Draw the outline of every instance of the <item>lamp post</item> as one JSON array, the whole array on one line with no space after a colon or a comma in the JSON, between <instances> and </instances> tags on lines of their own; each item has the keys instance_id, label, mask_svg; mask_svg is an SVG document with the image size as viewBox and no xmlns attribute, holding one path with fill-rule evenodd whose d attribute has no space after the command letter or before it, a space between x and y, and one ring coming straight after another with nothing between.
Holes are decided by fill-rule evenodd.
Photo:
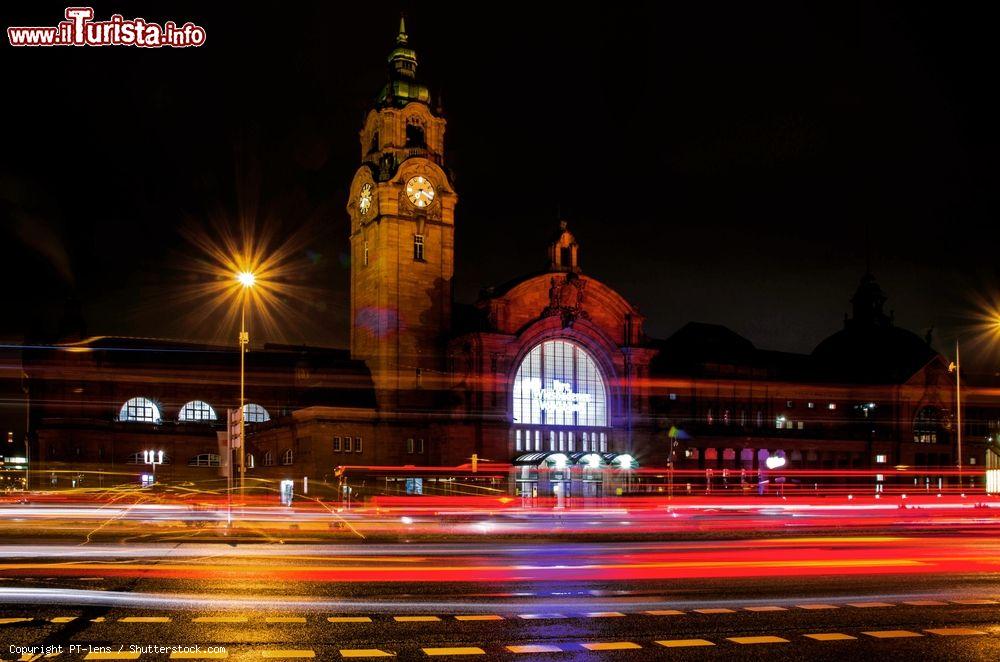
<instances>
[{"instance_id":1,"label":"lamp post","mask_svg":"<svg viewBox=\"0 0 1000 662\"><path fill-rule=\"evenodd\" d=\"M240 390L239 413L240 442L239 455L239 489L241 502L244 498L245 458L245 355L249 342L249 336L246 326L246 316L247 300L249 293L255 282L255 275L249 271L241 271L236 276L237 280L241 286L241 329L239 335L240 369Z\"/></svg>"},{"instance_id":2,"label":"lamp post","mask_svg":"<svg viewBox=\"0 0 1000 662\"><path fill-rule=\"evenodd\" d=\"M159 464L163 464L164 456L164 452L161 450L157 451L148 450L143 451L144 463L153 467L153 479L152 484L155 485L156 481L156 466Z\"/></svg>"},{"instance_id":3,"label":"lamp post","mask_svg":"<svg viewBox=\"0 0 1000 662\"><path fill-rule=\"evenodd\" d=\"M956 445L958 478L960 490L964 492L963 473L962 450L962 420L961 387L960 377L961 371L959 340L956 340L955 347L955 361L949 364L949 371L955 373L956 383L957 441Z\"/></svg>"}]
</instances>

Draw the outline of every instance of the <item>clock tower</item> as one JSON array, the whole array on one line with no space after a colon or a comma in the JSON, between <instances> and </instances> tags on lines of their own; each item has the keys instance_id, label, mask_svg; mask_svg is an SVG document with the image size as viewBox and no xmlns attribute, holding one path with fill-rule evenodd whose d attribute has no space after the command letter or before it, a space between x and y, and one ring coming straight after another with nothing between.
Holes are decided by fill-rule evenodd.
<instances>
[{"instance_id":1,"label":"clock tower","mask_svg":"<svg viewBox=\"0 0 1000 662\"><path fill-rule=\"evenodd\" d=\"M432 110L430 90L416 79L417 59L401 19L395 46L388 58L388 79L360 130L360 165L351 184L347 208L350 219L351 271L351 353L354 358L365 360L371 370L381 408L426 407L444 369L444 350L451 323L455 194L444 163L445 121L439 110Z\"/></svg>"}]
</instances>

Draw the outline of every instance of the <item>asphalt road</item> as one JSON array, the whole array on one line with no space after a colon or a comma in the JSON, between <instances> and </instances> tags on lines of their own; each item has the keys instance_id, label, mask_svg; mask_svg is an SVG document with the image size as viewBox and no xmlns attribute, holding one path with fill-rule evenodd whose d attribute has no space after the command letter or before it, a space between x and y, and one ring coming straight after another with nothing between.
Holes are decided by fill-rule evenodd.
<instances>
[{"instance_id":1,"label":"asphalt road","mask_svg":"<svg viewBox=\"0 0 1000 662\"><path fill-rule=\"evenodd\" d=\"M387 545L352 547L272 545L219 549L215 545L22 547L0 546L0 660L22 659L23 653L44 655L46 646L63 646L57 660L137 659L332 659L385 653L408 659L463 657L470 659L775 659L1000 660L1000 573L986 569L967 572L952 563L942 572L911 572L893 567L890 572L843 572L849 565L833 565L823 574L800 574L793 564L783 571L781 561L826 548L862 559L894 558L899 548L920 547L919 542L888 536L808 540L759 551L773 560L753 576L675 577L664 579L610 577L606 564L614 556L653 563L675 561L680 543L600 545L520 544L512 547ZM444 563L467 569L473 577L484 568L513 565L573 569L572 579L517 578L446 581L397 580L384 568ZM323 569L333 566L369 567L366 581L328 581L321 575L289 575L289 568ZM984 555L994 552L992 540L956 535L952 546L956 560L968 544ZM697 549L711 556L747 553L726 543L699 543ZM140 646L201 647L199 652L168 651L129 651ZM210 572L151 572L166 568L208 568Z\"/></svg>"}]
</instances>

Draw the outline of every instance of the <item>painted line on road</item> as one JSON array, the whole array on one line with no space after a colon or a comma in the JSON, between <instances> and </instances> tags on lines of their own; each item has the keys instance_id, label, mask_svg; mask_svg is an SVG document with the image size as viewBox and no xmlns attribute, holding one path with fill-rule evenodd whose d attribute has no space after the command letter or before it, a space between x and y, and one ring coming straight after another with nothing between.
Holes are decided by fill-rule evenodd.
<instances>
[{"instance_id":1,"label":"painted line on road","mask_svg":"<svg viewBox=\"0 0 1000 662\"><path fill-rule=\"evenodd\" d=\"M901 638L924 637L922 634L906 630L888 630L884 631L868 631L861 633L869 636L880 639L893 638Z\"/></svg>"},{"instance_id":2,"label":"painted line on road","mask_svg":"<svg viewBox=\"0 0 1000 662\"><path fill-rule=\"evenodd\" d=\"M961 636L984 635L988 634L987 632L968 628L935 628L931 629L926 629L923 631L940 636Z\"/></svg>"},{"instance_id":3,"label":"painted line on road","mask_svg":"<svg viewBox=\"0 0 1000 662\"><path fill-rule=\"evenodd\" d=\"M560 647L552 645L539 645L509 645L504 647L510 652L517 654L557 653L563 651Z\"/></svg>"},{"instance_id":4,"label":"painted line on road","mask_svg":"<svg viewBox=\"0 0 1000 662\"><path fill-rule=\"evenodd\" d=\"M811 634L804 634L805 637L818 641L837 641L856 640L856 637L842 633L815 633Z\"/></svg>"},{"instance_id":5,"label":"painted line on road","mask_svg":"<svg viewBox=\"0 0 1000 662\"><path fill-rule=\"evenodd\" d=\"M71 622L78 618L75 616L61 616L59 617L54 617L48 620L49 622L59 624L63 624Z\"/></svg>"},{"instance_id":6,"label":"painted line on road","mask_svg":"<svg viewBox=\"0 0 1000 662\"><path fill-rule=\"evenodd\" d=\"M199 623L244 623L249 621L248 617L242 616L209 616L207 617L197 617L191 620L192 622Z\"/></svg>"},{"instance_id":7,"label":"painted line on road","mask_svg":"<svg viewBox=\"0 0 1000 662\"><path fill-rule=\"evenodd\" d=\"M847 605L852 607L859 608L881 608L892 607L896 606L895 604L882 602L859 602L855 603L847 603Z\"/></svg>"},{"instance_id":8,"label":"painted line on road","mask_svg":"<svg viewBox=\"0 0 1000 662\"><path fill-rule=\"evenodd\" d=\"M657 640L655 643L662 646L670 648L683 647L716 646L713 642L703 639L676 639L674 640Z\"/></svg>"},{"instance_id":9,"label":"painted line on road","mask_svg":"<svg viewBox=\"0 0 1000 662\"><path fill-rule=\"evenodd\" d=\"M139 652L127 651L108 651L104 652L100 651L91 651L84 658L84 660L134 660L139 658L140 654Z\"/></svg>"},{"instance_id":10,"label":"painted line on road","mask_svg":"<svg viewBox=\"0 0 1000 662\"><path fill-rule=\"evenodd\" d=\"M326 621L333 623L371 623L372 619L367 616L335 616L333 617L328 617Z\"/></svg>"},{"instance_id":11,"label":"painted line on road","mask_svg":"<svg viewBox=\"0 0 1000 662\"><path fill-rule=\"evenodd\" d=\"M643 647L633 642L605 642L585 643L579 644L584 648L593 651L620 650L629 650L640 649Z\"/></svg>"},{"instance_id":12,"label":"painted line on road","mask_svg":"<svg viewBox=\"0 0 1000 662\"><path fill-rule=\"evenodd\" d=\"M125 617L118 620L118 622L125 623L166 623L171 622L171 617Z\"/></svg>"},{"instance_id":13,"label":"painted line on road","mask_svg":"<svg viewBox=\"0 0 1000 662\"><path fill-rule=\"evenodd\" d=\"M498 615L456 615L454 618L459 621L491 621L504 620L502 616Z\"/></svg>"},{"instance_id":14,"label":"painted line on road","mask_svg":"<svg viewBox=\"0 0 1000 662\"><path fill-rule=\"evenodd\" d=\"M950 601L954 604L963 605L993 605L998 604L997 601L988 599L961 599L959 600L954 600Z\"/></svg>"},{"instance_id":15,"label":"painted line on road","mask_svg":"<svg viewBox=\"0 0 1000 662\"><path fill-rule=\"evenodd\" d=\"M901 604L912 606L945 606L949 603L943 601L931 600L915 600L911 601L905 601Z\"/></svg>"},{"instance_id":16,"label":"painted line on road","mask_svg":"<svg viewBox=\"0 0 1000 662\"><path fill-rule=\"evenodd\" d=\"M558 619L567 619L566 615L559 613L536 613L534 614L521 614L517 616L520 618L526 620Z\"/></svg>"},{"instance_id":17,"label":"painted line on road","mask_svg":"<svg viewBox=\"0 0 1000 662\"><path fill-rule=\"evenodd\" d=\"M823 610L836 609L840 608L839 606L830 604L820 603L813 603L807 604L796 605L796 607L801 609L808 610Z\"/></svg>"},{"instance_id":18,"label":"painted line on road","mask_svg":"<svg viewBox=\"0 0 1000 662\"><path fill-rule=\"evenodd\" d=\"M393 619L398 622L437 622L441 620L439 616L394 616Z\"/></svg>"},{"instance_id":19,"label":"painted line on road","mask_svg":"<svg viewBox=\"0 0 1000 662\"><path fill-rule=\"evenodd\" d=\"M266 617L265 620L266 623L305 623L307 618L303 617Z\"/></svg>"},{"instance_id":20,"label":"painted line on road","mask_svg":"<svg viewBox=\"0 0 1000 662\"><path fill-rule=\"evenodd\" d=\"M0 618L0 625L12 624L14 623L27 622L32 620L31 618L17 617L12 617L10 618Z\"/></svg>"},{"instance_id":21,"label":"painted line on road","mask_svg":"<svg viewBox=\"0 0 1000 662\"><path fill-rule=\"evenodd\" d=\"M588 612L584 614L585 617L590 618L608 618L625 617L625 614L621 612L609 611L602 612Z\"/></svg>"},{"instance_id":22,"label":"painted line on road","mask_svg":"<svg viewBox=\"0 0 1000 662\"><path fill-rule=\"evenodd\" d=\"M735 643L744 645L759 644L784 643L790 643L790 640L775 636L745 636L741 637L727 637L727 640Z\"/></svg>"},{"instance_id":23,"label":"painted line on road","mask_svg":"<svg viewBox=\"0 0 1000 662\"><path fill-rule=\"evenodd\" d=\"M684 615L686 612L679 610L668 609L666 610L648 610L641 613L653 616L665 616Z\"/></svg>"},{"instance_id":24,"label":"painted line on road","mask_svg":"<svg viewBox=\"0 0 1000 662\"><path fill-rule=\"evenodd\" d=\"M315 652L311 649L266 649L261 651L262 658L315 658Z\"/></svg>"},{"instance_id":25,"label":"painted line on road","mask_svg":"<svg viewBox=\"0 0 1000 662\"><path fill-rule=\"evenodd\" d=\"M485 651L481 648L475 647L442 647L438 648L421 648L426 655L431 656L468 655L486 655Z\"/></svg>"},{"instance_id":26,"label":"painted line on road","mask_svg":"<svg viewBox=\"0 0 1000 662\"><path fill-rule=\"evenodd\" d=\"M745 607L744 610L752 612L772 612L785 611L789 610L785 607L777 606L752 606L750 607Z\"/></svg>"},{"instance_id":27,"label":"painted line on road","mask_svg":"<svg viewBox=\"0 0 1000 662\"><path fill-rule=\"evenodd\" d=\"M384 651L380 649L340 649L339 652L343 658L358 658L381 657L391 657L395 656L395 653Z\"/></svg>"},{"instance_id":28,"label":"painted line on road","mask_svg":"<svg viewBox=\"0 0 1000 662\"><path fill-rule=\"evenodd\" d=\"M707 608L703 609L696 609L692 611L702 614L706 614L708 615L715 614L727 614L736 613L735 610L726 608Z\"/></svg>"},{"instance_id":29,"label":"painted line on road","mask_svg":"<svg viewBox=\"0 0 1000 662\"><path fill-rule=\"evenodd\" d=\"M169 658L172 659L184 659L188 660L207 659L224 659L228 658L228 651L215 651L211 652L205 651L171 651Z\"/></svg>"}]
</instances>

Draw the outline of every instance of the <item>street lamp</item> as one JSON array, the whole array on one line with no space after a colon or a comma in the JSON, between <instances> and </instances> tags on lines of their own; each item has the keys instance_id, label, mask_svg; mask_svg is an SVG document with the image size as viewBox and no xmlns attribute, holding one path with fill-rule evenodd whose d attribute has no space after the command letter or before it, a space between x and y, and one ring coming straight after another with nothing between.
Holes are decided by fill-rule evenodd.
<instances>
[{"instance_id":1,"label":"street lamp","mask_svg":"<svg viewBox=\"0 0 1000 662\"><path fill-rule=\"evenodd\" d=\"M249 291L255 284L255 275L250 271L241 271L236 274L236 278L242 288L241 297L241 328L239 336L240 366L239 434L240 438L239 461L239 487L241 502L244 498L245 460L245 355L249 342L249 336L246 326L246 317L247 299L249 295Z\"/></svg>"},{"instance_id":2,"label":"street lamp","mask_svg":"<svg viewBox=\"0 0 1000 662\"><path fill-rule=\"evenodd\" d=\"M148 450L143 451L144 464L153 466L153 477L152 484L156 484L156 466L159 464L163 464L164 456L163 450L156 451Z\"/></svg>"},{"instance_id":3,"label":"street lamp","mask_svg":"<svg viewBox=\"0 0 1000 662\"><path fill-rule=\"evenodd\" d=\"M949 372L954 372L956 377L956 400L957 422L957 440L956 449L958 457L957 462L958 477L960 489L964 491L963 476L962 445L962 416L961 393L961 383L960 379L961 371L960 352L959 341L956 339L955 348L955 361L949 364Z\"/></svg>"}]
</instances>

